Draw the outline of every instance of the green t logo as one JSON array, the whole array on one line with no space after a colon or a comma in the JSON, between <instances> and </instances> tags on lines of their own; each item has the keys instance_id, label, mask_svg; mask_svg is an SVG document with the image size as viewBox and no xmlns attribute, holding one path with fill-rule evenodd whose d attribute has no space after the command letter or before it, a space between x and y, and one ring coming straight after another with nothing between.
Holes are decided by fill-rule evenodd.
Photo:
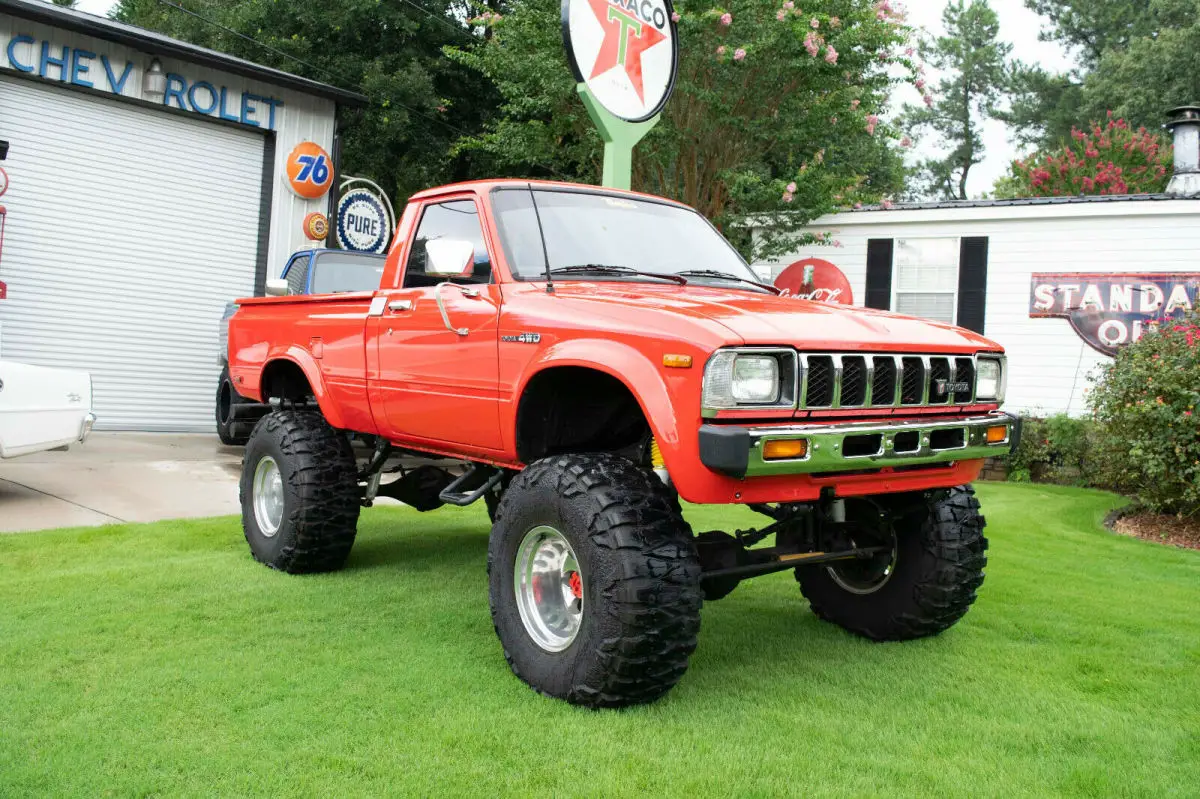
<instances>
[{"instance_id":1,"label":"green t logo","mask_svg":"<svg viewBox=\"0 0 1200 799\"><path fill-rule=\"evenodd\" d=\"M641 38L643 21L610 4L607 15L609 21L615 20L619 22L621 27L618 42L617 63L622 66L626 66L628 32L632 31L635 38Z\"/></svg>"}]
</instances>

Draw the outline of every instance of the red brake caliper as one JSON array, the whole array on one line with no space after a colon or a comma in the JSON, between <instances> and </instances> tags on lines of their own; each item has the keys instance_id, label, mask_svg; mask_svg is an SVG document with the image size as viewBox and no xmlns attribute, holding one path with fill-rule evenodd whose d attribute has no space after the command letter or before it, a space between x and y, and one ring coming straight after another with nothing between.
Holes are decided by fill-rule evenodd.
<instances>
[{"instance_id":1,"label":"red brake caliper","mask_svg":"<svg viewBox=\"0 0 1200 799\"><path fill-rule=\"evenodd\" d=\"M569 578L568 583L573 595L577 599L582 599L582 582L580 574L578 571L571 571Z\"/></svg>"}]
</instances>

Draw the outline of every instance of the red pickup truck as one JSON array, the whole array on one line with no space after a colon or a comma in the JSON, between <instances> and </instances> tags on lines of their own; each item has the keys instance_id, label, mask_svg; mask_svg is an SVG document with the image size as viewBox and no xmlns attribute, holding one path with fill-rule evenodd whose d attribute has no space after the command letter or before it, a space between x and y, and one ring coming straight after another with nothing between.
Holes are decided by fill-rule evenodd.
<instances>
[{"instance_id":1,"label":"red pickup truck","mask_svg":"<svg viewBox=\"0 0 1200 799\"><path fill-rule=\"evenodd\" d=\"M791 569L816 615L873 640L901 640L940 633L964 616L984 578L984 521L970 486L987 457L1009 452L1019 432L1015 419L999 410L1005 389L1005 359L999 345L966 329L882 312L792 299L765 285L701 214L668 199L579 185L505 180L446 186L414 195L401 219L378 290L339 295L242 299L229 327L228 360L238 393L272 408L257 424L246 448L241 490L245 534L255 559L291 573L338 569L350 553L360 508L388 495L423 511L484 499L493 521L488 557L489 597L495 627L513 672L543 694L595 708L653 701L678 682L697 643L701 603L728 595L745 578ZM681 513L680 498L696 504L744 504L765 516L761 529L694 533Z\"/></svg>"}]
</instances>

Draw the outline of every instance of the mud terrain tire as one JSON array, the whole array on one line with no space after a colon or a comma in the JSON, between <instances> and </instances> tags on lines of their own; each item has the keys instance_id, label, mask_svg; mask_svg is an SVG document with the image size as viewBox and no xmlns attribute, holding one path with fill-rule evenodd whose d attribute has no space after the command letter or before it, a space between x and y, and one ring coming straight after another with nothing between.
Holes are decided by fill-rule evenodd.
<instances>
[{"instance_id":1,"label":"mud terrain tire","mask_svg":"<svg viewBox=\"0 0 1200 799\"><path fill-rule=\"evenodd\" d=\"M488 547L489 597L494 625L511 669L521 679L542 694L591 708L616 707L652 702L667 693L683 675L697 643L701 609L700 566L691 531L671 501L666 488L654 474L625 459L607 454L553 456L533 463L513 479L501 498ZM536 642L518 604L517 561L526 539L549 527L558 533L573 551L579 572L569 580L580 604L575 636L557 652Z\"/></svg>"},{"instance_id":2,"label":"mud terrain tire","mask_svg":"<svg viewBox=\"0 0 1200 799\"><path fill-rule=\"evenodd\" d=\"M962 486L937 494L895 521L896 555L892 573L883 585L869 593L854 593L836 580L831 569L820 565L798 568L794 574L815 615L864 637L879 641L907 640L935 635L951 627L967 613L984 579L987 541L983 534L985 522L971 486Z\"/></svg>"},{"instance_id":3,"label":"mud terrain tire","mask_svg":"<svg viewBox=\"0 0 1200 799\"><path fill-rule=\"evenodd\" d=\"M272 568L294 574L333 571L342 567L353 545L360 508L355 459L348 439L329 425L319 413L296 411L277 411L264 416L255 427L245 450L240 490L244 533L254 558ZM257 503L259 495L278 498L277 504L264 508ZM278 475L275 492L259 487L272 485L272 468ZM278 520L273 530L268 517Z\"/></svg>"}]
</instances>

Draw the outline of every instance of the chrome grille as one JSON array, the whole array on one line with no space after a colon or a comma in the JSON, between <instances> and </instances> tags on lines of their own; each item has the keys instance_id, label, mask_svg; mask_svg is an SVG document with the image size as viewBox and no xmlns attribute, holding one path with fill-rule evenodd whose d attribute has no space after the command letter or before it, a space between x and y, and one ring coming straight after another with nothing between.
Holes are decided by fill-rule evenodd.
<instances>
[{"instance_id":1,"label":"chrome grille","mask_svg":"<svg viewBox=\"0 0 1200 799\"><path fill-rule=\"evenodd\" d=\"M800 410L964 405L974 402L976 368L974 358L933 355L849 354L801 354ZM964 391L958 385L966 383Z\"/></svg>"}]
</instances>

